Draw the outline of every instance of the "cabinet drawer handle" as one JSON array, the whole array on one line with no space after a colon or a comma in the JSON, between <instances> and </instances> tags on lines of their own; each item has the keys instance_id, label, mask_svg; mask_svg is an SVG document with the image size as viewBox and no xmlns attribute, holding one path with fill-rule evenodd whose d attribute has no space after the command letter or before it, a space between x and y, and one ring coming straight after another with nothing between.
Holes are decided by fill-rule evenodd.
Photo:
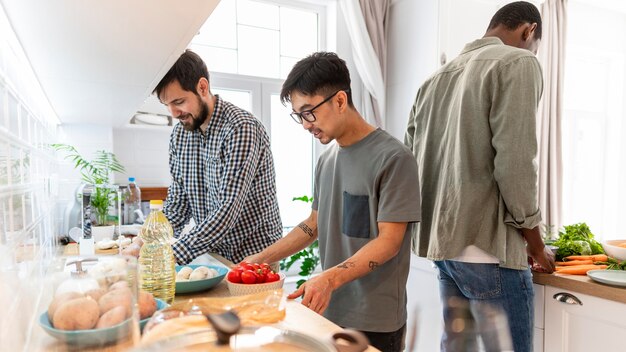
<instances>
[{"instance_id":1,"label":"cabinet drawer handle","mask_svg":"<svg viewBox=\"0 0 626 352\"><path fill-rule=\"evenodd\" d=\"M581 300L575 296L569 293L564 292L560 292L555 294L554 294L553 298L558 301L568 304L575 305L580 305L582 306L583 304Z\"/></svg>"}]
</instances>

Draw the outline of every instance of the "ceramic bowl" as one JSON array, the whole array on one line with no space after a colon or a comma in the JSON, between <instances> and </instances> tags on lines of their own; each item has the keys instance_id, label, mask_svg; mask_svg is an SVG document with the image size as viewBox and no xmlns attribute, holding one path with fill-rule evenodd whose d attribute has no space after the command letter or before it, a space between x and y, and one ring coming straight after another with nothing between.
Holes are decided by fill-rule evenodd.
<instances>
[{"instance_id":1,"label":"ceramic bowl","mask_svg":"<svg viewBox=\"0 0 626 352\"><path fill-rule=\"evenodd\" d=\"M607 255L621 261L626 259L626 248L617 246L621 244L626 244L626 238L621 240L608 240L601 243Z\"/></svg>"},{"instance_id":2,"label":"ceramic bowl","mask_svg":"<svg viewBox=\"0 0 626 352\"><path fill-rule=\"evenodd\" d=\"M47 311L40 315L39 324L48 334L63 342L71 345L86 346L99 346L108 344L126 338L130 330L128 326L130 320L125 320L124 322L108 328L81 330L61 330L53 327L48 317ZM159 299L155 299L157 303L157 311L164 309L168 306L166 302ZM139 322L141 331L150 318L145 318Z\"/></svg>"},{"instance_id":3,"label":"ceramic bowl","mask_svg":"<svg viewBox=\"0 0 626 352\"><path fill-rule=\"evenodd\" d=\"M180 266L176 265L176 272L179 272L182 268L186 266L195 269L202 266L214 269L218 272L218 276L201 280L181 281L176 281L176 294L180 294L197 292L207 290L219 284L223 280L229 270L225 267L221 266L203 265L188 265Z\"/></svg>"},{"instance_id":4,"label":"ceramic bowl","mask_svg":"<svg viewBox=\"0 0 626 352\"><path fill-rule=\"evenodd\" d=\"M286 277L284 273L279 273L280 279L277 281L266 283L247 284L239 283L233 283L227 280L228 288L232 296L252 294L265 291L274 290L282 288Z\"/></svg>"}]
</instances>

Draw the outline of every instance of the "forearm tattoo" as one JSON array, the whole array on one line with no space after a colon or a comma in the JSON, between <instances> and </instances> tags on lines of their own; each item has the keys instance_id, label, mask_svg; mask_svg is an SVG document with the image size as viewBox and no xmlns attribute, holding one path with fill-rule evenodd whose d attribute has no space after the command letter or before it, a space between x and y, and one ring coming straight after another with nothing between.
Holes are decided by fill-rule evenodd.
<instances>
[{"instance_id":1,"label":"forearm tattoo","mask_svg":"<svg viewBox=\"0 0 626 352\"><path fill-rule=\"evenodd\" d=\"M303 222L301 222L298 226L301 230L310 236L311 238L314 237L314 231L307 225Z\"/></svg>"},{"instance_id":2,"label":"forearm tattoo","mask_svg":"<svg viewBox=\"0 0 626 352\"><path fill-rule=\"evenodd\" d=\"M379 263L374 261L370 261L369 263L369 267L371 271L373 271L378 268L379 264Z\"/></svg>"},{"instance_id":3,"label":"forearm tattoo","mask_svg":"<svg viewBox=\"0 0 626 352\"><path fill-rule=\"evenodd\" d=\"M346 269L356 266L355 265L353 262L345 262L338 265L337 268L341 268Z\"/></svg>"}]
</instances>

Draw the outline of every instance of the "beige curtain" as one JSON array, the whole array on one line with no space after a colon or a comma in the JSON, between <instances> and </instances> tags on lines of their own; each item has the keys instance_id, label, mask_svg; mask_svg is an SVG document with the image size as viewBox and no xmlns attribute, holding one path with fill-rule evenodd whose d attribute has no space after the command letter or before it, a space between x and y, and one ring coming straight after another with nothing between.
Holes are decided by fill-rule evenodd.
<instances>
[{"instance_id":1,"label":"beige curtain","mask_svg":"<svg viewBox=\"0 0 626 352\"><path fill-rule=\"evenodd\" d=\"M385 122L384 116L386 92L384 80L384 75L386 64L386 25L388 13L389 0L338 0L352 44L353 59L358 73L365 89L363 95L359 101L360 111L368 121L379 127L384 128Z\"/></svg>"},{"instance_id":2,"label":"beige curtain","mask_svg":"<svg viewBox=\"0 0 626 352\"><path fill-rule=\"evenodd\" d=\"M386 83L387 43L387 24L389 11L389 6L390 0L359 0L359 2L367 30L375 53L379 60L383 83ZM384 124L384 120L385 106L381 106L380 102L377 102L375 98L370 95L371 104L374 109L375 119L378 122ZM382 124L377 127L384 127Z\"/></svg>"},{"instance_id":3,"label":"beige curtain","mask_svg":"<svg viewBox=\"0 0 626 352\"><path fill-rule=\"evenodd\" d=\"M553 231L558 231L561 225L562 197L562 162L561 139L561 125L563 110L562 105L565 50L566 22L566 14L567 0L546 0L541 6L543 29L542 40L538 52L538 58L543 70L544 82L543 97L539 104L537 118L539 149L539 205L543 215L543 220L545 224L552 227Z\"/></svg>"}]
</instances>

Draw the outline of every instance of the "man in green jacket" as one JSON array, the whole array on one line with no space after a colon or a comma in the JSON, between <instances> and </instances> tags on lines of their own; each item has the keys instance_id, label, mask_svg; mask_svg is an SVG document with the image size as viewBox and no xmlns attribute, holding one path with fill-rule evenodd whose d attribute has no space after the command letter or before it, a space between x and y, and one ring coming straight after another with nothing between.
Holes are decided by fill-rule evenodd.
<instances>
[{"instance_id":1,"label":"man in green jacket","mask_svg":"<svg viewBox=\"0 0 626 352\"><path fill-rule=\"evenodd\" d=\"M467 336L452 327L453 303L463 302L471 309L470 320L482 334L486 350L513 349L518 352L532 350L533 294L532 281L527 259L528 254L547 272L554 271L554 258L543 244L538 228L541 218L538 205L537 166L536 110L543 88L541 68L535 56L541 36L541 17L535 5L520 1L503 6L493 17L483 38L468 43L459 56L441 68L420 87L412 110L405 137L405 143L412 151L418 162L422 200L422 221L414 236L414 251L420 256L433 260L439 269L440 289L444 307L445 332L442 341L442 350L471 350L476 346L467 346ZM512 345L485 332L491 328L488 313L494 307L506 313Z\"/></svg>"}]
</instances>

